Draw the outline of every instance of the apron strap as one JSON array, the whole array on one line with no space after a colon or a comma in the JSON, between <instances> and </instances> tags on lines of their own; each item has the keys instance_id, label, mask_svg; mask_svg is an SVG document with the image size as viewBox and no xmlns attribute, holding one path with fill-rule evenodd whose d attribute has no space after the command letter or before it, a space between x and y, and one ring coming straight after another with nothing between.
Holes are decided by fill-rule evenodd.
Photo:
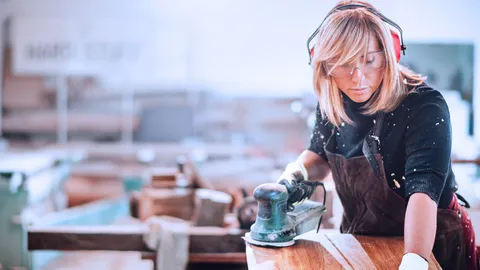
<instances>
[{"instance_id":1,"label":"apron strap","mask_svg":"<svg viewBox=\"0 0 480 270\"><path fill-rule=\"evenodd\" d=\"M376 117L376 123L374 124L373 133L374 134L370 136L377 142L372 144L373 154L375 154L379 153L380 149L380 138L381 132L383 125L385 117L385 115L383 112L379 112Z\"/></svg>"},{"instance_id":2,"label":"apron strap","mask_svg":"<svg viewBox=\"0 0 480 270\"><path fill-rule=\"evenodd\" d=\"M464 204L463 205L461 204L462 206L466 208L470 208L470 204L468 202L463 196L458 193L455 193L459 201L460 201Z\"/></svg>"},{"instance_id":3,"label":"apron strap","mask_svg":"<svg viewBox=\"0 0 480 270\"><path fill-rule=\"evenodd\" d=\"M363 142L362 152L371 166L375 174L378 178L382 179L381 170L380 166L375 156L375 155L379 153L380 147L380 135L383 124L385 113L379 112L376 117L376 118L373 130L373 135L367 135ZM371 148L369 145L371 140Z\"/></svg>"}]
</instances>

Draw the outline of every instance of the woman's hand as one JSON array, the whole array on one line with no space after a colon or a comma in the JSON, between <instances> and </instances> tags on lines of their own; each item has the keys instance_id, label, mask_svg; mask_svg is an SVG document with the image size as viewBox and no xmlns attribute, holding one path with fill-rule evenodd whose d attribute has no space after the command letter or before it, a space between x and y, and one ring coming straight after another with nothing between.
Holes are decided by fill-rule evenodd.
<instances>
[{"instance_id":1,"label":"woman's hand","mask_svg":"<svg viewBox=\"0 0 480 270\"><path fill-rule=\"evenodd\" d=\"M299 204L303 202L304 194L305 193L303 189L301 189L299 184L307 179L308 179L308 174L304 165L300 163L296 162L292 162L287 165L285 171L281 175L277 181L277 183L284 185L286 187L288 194L288 210L293 212L294 207Z\"/></svg>"},{"instance_id":2,"label":"woman's hand","mask_svg":"<svg viewBox=\"0 0 480 270\"><path fill-rule=\"evenodd\" d=\"M277 183L285 185L289 194L289 211L293 210L294 206L300 204L305 198L310 196L313 191L318 184L318 183L309 182L307 180L323 181L329 174L330 170L328 162L324 160L317 154L308 150L304 150L300 155L295 162L289 163L286 168L277 181ZM304 181L308 182L303 185L299 185ZM298 202L297 199L301 199Z\"/></svg>"},{"instance_id":3,"label":"woman's hand","mask_svg":"<svg viewBox=\"0 0 480 270\"><path fill-rule=\"evenodd\" d=\"M289 184L298 183L300 182L308 179L308 173L305 167L302 163L298 162L290 162L286 167L284 171L279 178L277 182L283 181L287 181Z\"/></svg>"}]
</instances>

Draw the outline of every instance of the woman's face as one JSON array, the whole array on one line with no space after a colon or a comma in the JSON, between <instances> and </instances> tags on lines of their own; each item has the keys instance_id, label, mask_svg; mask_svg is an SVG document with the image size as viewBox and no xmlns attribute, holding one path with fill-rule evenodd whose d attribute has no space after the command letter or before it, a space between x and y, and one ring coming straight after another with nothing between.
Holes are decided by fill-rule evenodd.
<instances>
[{"instance_id":1,"label":"woman's face","mask_svg":"<svg viewBox=\"0 0 480 270\"><path fill-rule=\"evenodd\" d=\"M330 73L339 89L355 102L360 103L367 101L379 87L383 79L385 67L386 59L383 51L377 42L370 42L367 55L364 59L363 55L356 63L334 67L329 73ZM335 64L335 60L326 64L331 68ZM376 38L371 35L370 40L376 40Z\"/></svg>"}]
</instances>

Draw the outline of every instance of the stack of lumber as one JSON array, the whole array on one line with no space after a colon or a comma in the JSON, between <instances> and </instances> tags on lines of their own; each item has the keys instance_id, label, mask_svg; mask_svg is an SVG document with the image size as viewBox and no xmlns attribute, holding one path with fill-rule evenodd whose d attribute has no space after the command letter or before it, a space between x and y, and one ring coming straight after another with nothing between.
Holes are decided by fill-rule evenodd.
<instances>
[{"instance_id":1,"label":"stack of lumber","mask_svg":"<svg viewBox=\"0 0 480 270\"><path fill-rule=\"evenodd\" d=\"M232 197L228 194L223 192L207 189L182 188L160 189L145 187L140 194L138 204L138 215L140 220L144 221L153 216L170 216L183 219L184 220L191 221L193 226L208 226L223 227L225 224L225 218L229 211L232 201Z\"/></svg>"}]
</instances>

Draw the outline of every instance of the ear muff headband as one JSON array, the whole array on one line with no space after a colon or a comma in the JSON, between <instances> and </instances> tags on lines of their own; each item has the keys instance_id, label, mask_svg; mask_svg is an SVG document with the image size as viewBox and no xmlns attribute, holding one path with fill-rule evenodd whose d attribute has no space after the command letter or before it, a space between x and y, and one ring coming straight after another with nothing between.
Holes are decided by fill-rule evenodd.
<instances>
[{"instance_id":1,"label":"ear muff headband","mask_svg":"<svg viewBox=\"0 0 480 270\"><path fill-rule=\"evenodd\" d=\"M397 62L399 62L401 57L401 50L405 56L406 46L403 41L403 32L399 25L394 22L386 17L382 14L371 8L361 4L347 4L335 8L330 11L319 26L317 28L312 35L308 38L307 43L307 47L309 55L309 64L310 66L313 56L314 50L314 46L310 46L312 41L319 32L321 27L326 19L332 14L338 11L345 10L360 8L363 8L367 10L378 17L383 21L396 29L399 32L391 31L394 44L394 48Z\"/></svg>"}]
</instances>

